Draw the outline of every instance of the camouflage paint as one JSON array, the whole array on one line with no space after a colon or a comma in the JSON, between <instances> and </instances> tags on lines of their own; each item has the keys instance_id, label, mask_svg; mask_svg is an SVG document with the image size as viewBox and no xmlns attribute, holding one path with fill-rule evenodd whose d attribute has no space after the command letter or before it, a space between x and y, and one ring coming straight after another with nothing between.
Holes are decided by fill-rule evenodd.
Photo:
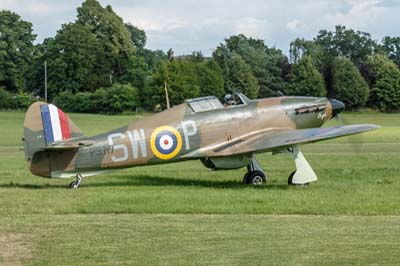
<instances>
[{"instance_id":1,"label":"camouflage paint","mask_svg":"<svg viewBox=\"0 0 400 266\"><path fill-rule=\"evenodd\" d=\"M66 148L54 149L59 147L57 142L50 147L44 141L43 126L40 111L40 106L47 103L40 102L34 103L27 111L24 127L24 144L26 157L32 173L43 177L69 177L77 174L90 175L100 173L108 170L153 164L169 163L178 161L217 157L248 158L254 153L273 150L273 143L266 144L267 138L275 139L284 132L290 132L299 129L320 127L323 123L332 117L332 107L329 101L325 98L289 97L281 97L256 100L252 100L248 104L194 113L187 103L182 104L170 109L131 123L126 126L92 137L85 137L75 124L68 118L71 131L71 139L61 144L72 143L72 148ZM165 139L165 147L170 147L170 140L178 141L171 146L176 145L177 150L167 156L163 156L155 152L155 133L163 132L160 136ZM196 128L196 134L189 134L194 132L193 124ZM94 143L91 145L82 145L85 143ZM277 139L278 143L285 139Z\"/></svg>"}]
</instances>

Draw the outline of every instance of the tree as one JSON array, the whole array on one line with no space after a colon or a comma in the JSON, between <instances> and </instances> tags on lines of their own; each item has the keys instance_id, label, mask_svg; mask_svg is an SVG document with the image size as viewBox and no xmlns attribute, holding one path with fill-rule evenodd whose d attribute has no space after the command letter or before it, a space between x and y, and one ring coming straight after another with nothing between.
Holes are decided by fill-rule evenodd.
<instances>
[{"instance_id":1,"label":"tree","mask_svg":"<svg viewBox=\"0 0 400 266\"><path fill-rule=\"evenodd\" d=\"M153 75L153 91L145 91L149 94L148 96L153 98L152 104L154 106L160 103L162 107L165 107L165 94L164 87L166 82L167 85L169 97L171 105L175 105L183 103L185 99L199 97L200 93L200 84L197 73L197 70L193 62L186 60L176 60L167 63L163 62L161 63Z\"/></svg>"},{"instance_id":2,"label":"tree","mask_svg":"<svg viewBox=\"0 0 400 266\"><path fill-rule=\"evenodd\" d=\"M142 30L136 27L129 23L124 25L126 26L126 27L130 33L132 42L137 51L144 49L145 45L146 45L147 37L145 31Z\"/></svg>"},{"instance_id":3,"label":"tree","mask_svg":"<svg viewBox=\"0 0 400 266\"><path fill-rule=\"evenodd\" d=\"M334 31L321 30L318 35L314 40L317 45L321 46L324 51L329 55L332 60L338 56L343 56L348 58L354 63L358 66L370 56L377 48L377 44L371 37L369 33L359 31L355 31L352 29L346 29L346 26L336 25Z\"/></svg>"},{"instance_id":4,"label":"tree","mask_svg":"<svg viewBox=\"0 0 400 266\"><path fill-rule=\"evenodd\" d=\"M147 80L145 84L144 97L144 103L152 109L159 104L163 107L165 107L165 94L164 87L166 82L168 90L169 98L171 105L181 104L185 99L194 98L202 96L214 95L221 98L224 94L224 81L221 68L219 66L216 62L212 60L201 62L192 61L192 58L178 58L171 62L164 61L159 64L151 79Z\"/></svg>"},{"instance_id":5,"label":"tree","mask_svg":"<svg viewBox=\"0 0 400 266\"><path fill-rule=\"evenodd\" d=\"M54 39L46 39L42 45L38 45L36 50L40 52L31 69L32 73L29 77L28 88L33 91L39 90L41 95L44 95L43 86L44 75L43 64L46 59L48 70L48 90L50 99L61 91L67 90L72 92L87 91L94 91L100 87L111 86L110 81L110 69L107 63L107 57L102 45L100 42L87 26L75 23L69 23L62 26Z\"/></svg>"},{"instance_id":6,"label":"tree","mask_svg":"<svg viewBox=\"0 0 400 266\"><path fill-rule=\"evenodd\" d=\"M171 63L174 59L174 53L172 48L170 48L167 52L168 59Z\"/></svg>"},{"instance_id":7,"label":"tree","mask_svg":"<svg viewBox=\"0 0 400 266\"><path fill-rule=\"evenodd\" d=\"M259 87L258 82L253 73L249 65L247 65L240 55L234 54L228 59L224 68L223 67L224 77L224 81L225 91L230 93L234 92L239 91L245 94L250 98L256 98L259 91Z\"/></svg>"},{"instance_id":8,"label":"tree","mask_svg":"<svg viewBox=\"0 0 400 266\"><path fill-rule=\"evenodd\" d=\"M370 76L371 88L369 102L371 106L376 107L383 111L392 111L400 109L400 71L396 65L389 59L383 55L378 54L369 58L368 63L370 71L369 76Z\"/></svg>"},{"instance_id":9,"label":"tree","mask_svg":"<svg viewBox=\"0 0 400 266\"><path fill-rule=\"evenodd\" d=\"M246 64L250 66L251 70L259 85L259 92L258 97L265 97L277 95L277 92L282 90L286 87L285 74L284 70L287 66L287 59L280 50L273 48L268 48L262 40L249 38L248 38L242 34L225 39L225 44L220 44L213 53L213 57L218 63L222 69L226 68L226 62L232 58L235 54L240 55Z\"/></svg>"},{"instance_id":10,"label":"tree","mask_svg":"<svg viewBox=\"0 0 400 266\"><path fill-rule=\"evenodd\" d=\"M398 67L400 67L400 37L384 37L382 41L382 48L385 53L389 59L390 59L397 64Z\"/></svg>"},{"instance_id":11,"label":"tree","mask_svg":"<svg viewBox=\"0 0 400 266\"><path fill-rule=\"evenodd\" d=\"M326 91L324 85L323 78L314 65L310 56L304 56L299 62L292 67L292 71L289 77L290 84L288 94L292 95L321 97L326 96Z\"/></svg>"},{"instance_id":12,"label":"tree","mask_svg":"<svg viewBox=\"0 0 400 266\"><path fill-rule=\"evenodd\" d=\"M25 89L25 76L28 66L32 63L33 51L34 46L33 42L37 36L32 33L32 23L22 20L18 14L9 11L3 10L0 13L0 86L4 86L8 91L15 92Z\"/></svg>"},{"instance_id":13,"label":"tree","mask_svg":"<svg viewBox=\"0 0 400 266\"><path fill-rule=\"evenodd\" d=\"M333 80L332 73L333 62L336 57L344 57L349 58L364 74L364 68L365 62L380 46L372 39L369 33L347 29L343 26L337 25L334 31L323 30L319 31L318 36L311 41L301 39L297 39L291 43L290 53L292 62L297 62L303 55L311 56L316 67L323 76L325 82L326 90L328 93L328 97L334 97L333 92Z\"/></svg>"},{"instance_id":14,"label":"tree","mask_svg":"<svg viewBox=\"0 0 400 266\"><path fill-rule=\"evenodd\" d=\"M320 72L321 73L323 73L324 67L324 62L325 56L326 56L322 47L313 41L298 38L296 39L290 43L290 51L289 49L290 59L291 63L297 64L302 58L304 56L308 56L312 58L314 64Z\"/></svg>"},{"instance_id":15,"label":"tree","mask_svg":"<svg viewBox=\"0 0 400 266\"><path fill-rule=\"evenodd\" d=\"M131 37L133 37L123 22L122 18L115 13L109 5L104 8L95 0L86 0L77 10L78 14L76 23L84 25L95 35L97 39L102 45L107 60L103 62L99 62L110 68L110 71L117 79L124 74L129 60L130 56L134 54L135 50Z\"/></svg>"},{"instance_id":16,"label":"tree","mask_svg":"<svg viewBox=\"0 0 400 266\"><path fill-rule=\"evenodd\" d=\"M106 52L104 51L101 43L93 32L91 32L90 28L84 25L73 23L75 24L64 24L56 36L53 44L50 48L49 75L50 84L66 90L76 91L94 91L97 87L110 86L110 70L105 63L107 60ZM53 77L55 71L63 74L63 78L57 79Z\"/></svg>"},{"instance_id":17,"label":"tree","mask_svg":"<svg viewBox=\"0 0 400 266\"><path fill-rule=\"evenodd\" d=\"M94 92L80 92L73 94L67 91L59 93L54 99L55 104L65 111L72 112L95 113L121 113L125 111L135 111L138 106L138 91L135 87L125 84L114 83L112 87L99 89Z\"/></svg>"},{"instance_id":18,"label":"tree","mask_svg":"<svg viewBox=\"0 0 400 266\"><path fill-rule=\"evenodd\" d=\"M355 65L349 59L342 57L338 57L333 61L332 70L332 87L334 91L333 93L334 97L340 100L345 103L347 109L356 109L364 106L368 99L369 93L369 89L368 85L361 75L359 71Z\"/></svg>"},{"instance_id":19,"label":"tree","mask_svg":"<svg viewBox=\"0 0 400 266\"><path fill-rule=\"evenodd\" d=\"M154 51L146 49L141 49L143 50L139 50L137 55L143 58L151 71L154 72L154 71L161 62L166 62L168 59L167 55L162 51L160 50L156 50Z\"/></svg>"},{"instance_id":20,"label":"tree","mask_svg":"<svg viewBox=\"0 0 400 266\"><path fill-rule=\"evenodd\" d=\"M204 62L196 62L197 73L199 81L200 91L200 95L203 96L213 95L220 98L225 94L224 87L224 80L222 70L219 66L215 61L211 59L211 60Z\"/></svg>"},{"instance_id":21,"label":"tree","mask_svg":"<svg viewBox=\"0 0 400 266\"><path fill-rule=\"evenodd\" d=\"M121 18L114 13L110 6L104 8L95 0L86 0L78 10L77 21L73 23L64 24L54 38L46 39L43 44L37 46L37 55L29 76L28 88L32 91L36 91L41 88L41 95L43 95L43 64L46 59L48 70L48 84L50 99L61 91L67 90L72 92L87 91L92 92L101 87L110 87L113 82L117 82L123 79L135 50L131 38L131 34L125 26Z\"/></svg>"},{"instance_id":22,"label":"tree","mask_svg":"<svg viewBox=\"0 0 400 266\"><path fill-rule=\"evenodd\" d=\"M143 57L137 56L131 56L130 60L129 61L126 73L124 75L121 79L122 82L131 84L132 85L138 88L143 88L145 83L146 78L151 75L151 71L149 67L145 61Z\"/></svg>"},{"instance_id":23,"label":"tree","mask_svg":"<svg viewBox=\"0 0 400 266\"><path fill-rule=\"evenodd\" d=\"M199 62L204 62L205 58L202 53L201 51L194 51L189 57L188 55L188 59L192 60L194 62L201 63Z\"/></svg>"}]
</instances>

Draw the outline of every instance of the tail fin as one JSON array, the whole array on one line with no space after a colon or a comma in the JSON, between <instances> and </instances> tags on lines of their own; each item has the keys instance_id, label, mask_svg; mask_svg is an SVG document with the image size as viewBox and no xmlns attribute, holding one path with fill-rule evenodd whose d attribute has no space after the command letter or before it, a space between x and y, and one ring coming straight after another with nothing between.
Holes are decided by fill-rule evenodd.
<instances>
[{"instance_id":1,"label":"tail fin","mask_svg":"<svg viewBox=\"0 0 400 266\"><path fill-rule=\"evenodd\" d=\"M24 128L24 134L23 138L25 154L27 161L31 162L31 171L35 174L43 176L48 176L46 173L51 170L45 149L54 142L61 141L85 136L68 116L60 109L54 105L43 102L36 102L29 107L25 117ZM33 163L41 169L34 170L33 167Z\"/></svg>"}]
</instances>

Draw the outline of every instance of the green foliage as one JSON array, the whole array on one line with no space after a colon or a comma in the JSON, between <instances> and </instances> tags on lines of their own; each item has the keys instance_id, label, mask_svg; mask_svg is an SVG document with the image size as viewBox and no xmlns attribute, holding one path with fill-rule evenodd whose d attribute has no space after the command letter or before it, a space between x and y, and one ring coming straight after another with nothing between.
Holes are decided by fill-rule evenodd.
<instances>
[{"instance_id":1,"label":"green foliage","mask_svg":"<svg viewBox=\"0 0 400 266\"><path fill-rule=\"evenodd\" d=\"M32 63L33 47L33 42L37 36L32 33L32 23L22 20L18 14L5 10L1 10L0 13L0 86L4 86L7 91L14 92L22 91L25 87L25 78L24 76L28 67Z\"/></svg>"},{"instance_id":2,"label":"green foliage","mask_svg":"<svg viewBox=\"0 0 400 266\"><path fill-rule=\"evenodd\" d=\"M54 103L60 108L66 112L75 112L90 113L93 106L91 99L92 93L88 92L84 92L72 93L68 91L66 91L59 93L54 99Z\"/></svg>"},{"instance_id":3,"label":"green foliage","mask_svg":"<svg viewBox=\"0 0 400 266\"><path fill-rule=\"evenodd\" d=\"M368 56L372 55L378 45L377 45L376 41L372 40L370 34L365 32L357 31L352 30L354 29L346 29L346 26L336 26L334 31L321 30L318 35L315 39L315 43L320 46L328 54L326 55L332 58L332 59L338 56L343 56L348 58L354 63L358 66L368 58Z\"/></svg>"},{"instance_id":4,"label":"green foliage","mask_svg":"<svg viewBox=\"0 0 400 266\"><path fill-rule=\"evenodd\" d=\"M26 110L34 101L35 103L35 98L30 94L24 92L20 92L12 96L13 108L11 109L17 109Z\"/></svg>"},{"instance_id":5,"label":"green foliage","mask_svg":"<svg viewBox=\"0 0 400 266\"><path fill-rule=\"evenodd\" d=\"M291 43L290 52L291 58L293 62L297 62L301 57L306 55L311 57L316 67L323 76L327 92L329 97L334 97L333 70L333 64L336 57L345 57L349 59L364 73L363 67L367 58L375 52L380 46L372 39L369 33L347 29L343 26L337 25L334 31L320 30L318 36L311 41L309 41L302 39L297 39Z\"/></svg>"},{"instance_id":6,"label":"green foliage","mask_svg":"<svg viewBox=\"0 0 400 266\"><path fill-rule=\"evenodd\" d=\"M303 56L301 60L296 64L292 67L292 71L289 77L290 82L289 91L285 91L290 95L322 97L326 96L326 91L324 85L323 78L314 65L311 57L307 56Z\"/></svg>"},{"instance_id":7,"label":"green foliage","mask_svg":"<svg viewBox=\"0 0 400 266\"><path fill-rule=\"evenodd\" d=\"M82 101L93 98L84 92L94 92L100 88L110 87L112 82L129 84L140 89L140 98L143 103L143 94L149 84L148 80L159 63L167 58L163 51L151 51L144 48L146 41L146 33L130 24L124 24L121 18L115 14L110 6L104 8L95 0L86 0L78 10L77 22L64 24L57 34L54 39L46 39L44 43L36 46L36 59L30 70L28 77L28 90L44 95L44 61L47 61L48 71L48 91L50 100L62 91L68 91L74 93L82 92L80 96ZM76 108L89 113L96 109L91 108L87 110L83 107Z\"/></svg>"},{"instance_id":8,"label":"green foliage","mask_svg":"<svg viewBox=\"0 0 400 266\"><path fill-rule=\"evenodd\" d=\"M240 55L235 54L229 58L226 62L225 66L223 70L224 74L225 92L233 92L240 91L246 95L250 98L257 98L258 93L259 91L259 87L258 82L253 73L249 65L247 65Z\"/></svg>"},{"instance_id":9,"label":"green foliage","mask_svg":"<svg viewBox=\"0 0 400 266\"><path fill-rule=\"evenodd\" d=\"M0 87L0 109L4 110L5 109L12 109L12 104L10 100L11 98L11 94L7 91L3 88L5 87Z\"/></svg>"},{"instance_id":10,"label":"green foliage","mask_svg":"<svg viewBox=\"0 0 400 266\"><path fill-rule=\"evenodd\" d=\"M45 60L47 61L48 71L48 90L50 98L56 95L61 91L70 91L74 93L81 92L92 92L101 87L107 87L111 86L110 78L117 82L125 74L131 57L135 52L130 33L120 17L115 14L110 7L103 8L96 0L86 0L78 10L77 22L64 24L55 37L47 40L41 45L37 46L38 54L31 70L33 74L29 76L28 91L39 91L43 96L43 65Z\"/></svg>"},{"instance_id":11,"label":"green foliage","mask_svg":"<svg viewBox=\"0 0 400 266\"><path fill-rule=\"evenodd\" d=\"M107 59L101 43L97 38L95 34L91 32L88 26L75 23L71 24L64 24L61 29L57 34L54 40L47 43L47 50L44 55L47 61L48 71L48 81L49 92L53 95L63 90L68 90L75 93L81 91L92 91L101 86L110 86L109 78L110 70L105 62Z\"/></svg>"},{"instance_id":12,"label":"green foliage","mask_svg":"<svg viewBox=\"0 0 400 266\"><path fill-rule=\"evenodd\" d=\"M221 99L225 93L224 88L224 83L223 74L221 69L217 63L212 59L210 61L201 62L196 64L197 70L197 75L199 80L200 92L200 96L204 96L213 95Z\"/></svg>"},{"instance_id":13,"label":"green foliage","mask_svg":"<svg viewBox=\"0 0 400 266\"><path fill-rule=\"evenodd\" d=\"M77 10L78 14L76 23L84 25L88 27L90 31L94 34L102 46L106 60L100 61L97 63L102 64L110 65L110 72L112 71L116 77L123 75L126 69L126 65L129 58L135 51L132 41L132 36L130 32L123 22L122 18L115 13L109 5L103 8L97 0L86 0Z\"/></svg>"},{"instance_id":14,"label":"green foliage","mask_svg":"<svg viewBox=\"0 0 400 266\"><path fill-rule=\"evenodd\" d=\"M268 47L263 40L246 37L242 34L229 37L214 50L212 59L203 56L201 52L194 52L189 56L175 56L172 48L166 53L160 50L152 51L144 48L148 37L144 31L131 24L125 24L110 6L103 7L97 0L85 0L77 10L76 22L64 24L54 37L34 46L35 36L32 32L32 24L23 20L16 14L9 11L0 11L0 86L13 93L18 93L18 97L13 94L15 106L25 106L25 102L30 102L31 96L20 93L24 91L44 97L44 62L47 61L48 87L48 97L50 101L59 94L66 99L69 110L88 112L120 112L122 108L133 108L124 105L125 99L117 100L116 104L106 103L108 110L99 109L96 104L106 102L107 89L114 83L125 84L137 88L135 105L151 111L158 104L165 105L165 81L167 83L171 104L176 105L187 99L211 94L221 98L224 93L240 90L251 98L276 96L284 92L289 94L321 96L336 97L345 102L348 108L358 108L363 106L369 90L352 64L342 59L347 58L355 64L372 90L368 105L384 110L398 110L397 69L387 65L379 66L367 58L374 54L383 53L400 67L400 38L386 36L380 45L372 39L369 33L348 29L343 26L336 26L333 31L321 30L313 40L295 39L290 45L290 64L287 57L278 49ZM65 91L71 92L78 103L74 104ZM326 89L321 88L321 81L316 69L322 75Z\"/></svg>"},{"instance_id":15,"label":"green foliage","mask_svg":"<svg viewBox=\"0 0 400 266\"><path fill-rule=\"evenodd\" d=\"M121 113L125 111L134 111L138 105L138 89L129 85L118 84L114 84L111 88L105 89L100 89L95 92L94 96L103 100L99 103L103 106L103 112L110 113Z\"/></svg>"},{"instance_id":16,"label":"green foliage","mask_svg":"<svg viewBox=\"0 0 400 266\"><path fill-rule=\"evenodd\" d=\"M199 63L204 62L205 58L202 53L201 51L197 51L193 52L190 56L189 54L188 59L193 60L191 61L195 62Z\"/></svg>"},{"instance_id":17,"label":"green foliage","mask_svg":"<svg viewBox=\"0 0 400 266\"><path fill-rule=\"evenodd\" d=\"M0 110L19 109L26 110L35 100L33 96L25 93L22 93L12 94L7 91L2 87L0 87Z\"/></svg>"},{"instance_id":18,"label":"green foliage","mask_svg":"<svg viewBox=\"0 0 400 266\"><path fill-rule=\"evenodd\" d=\"M371 90L369 102L373 107L376 107L383 111L394 111L400 109L400 71L396 65L389 59L383 55L378 54L369 58L368 63L370 69L371 85Z\"/></svg>"},{"instance_id":19,"label":"green foliage","mask_svg":"<svg viewBox=\"0 0 400 266\"><path fill-rule=\"evenodd\" d=\"M220 44L213 53L214 58L222 68L225 75L230 72L226 70L227 66L227 63L233 56L240 55L246 64L250 66L251 71L256 79L259 86L259 91L257 95L251 97L266 97L276 95L286 87L285 74L285 69L287 66L287 59L280 50L273 48L268 48L262 40L250 38L248 38L242 34L225 39L225 44ZM225 76L225 90L230 91L228 84L233 83L228 81L229 77Z\"/></svg>"},{"instance_id":20,"label":"green foliage","mask_svg":"<svg viewBox=\"0 0 400 266\"><path fill-rule=\"evenodd\" d=\"M385 53L389 59L390 59L397 64L398 67L400 67L400 37L392 37L386 36L382 41L382 49Z\"/></svg>"},{"instance_id":21,"label":"green foliage","mask_svg":"<svg viewBox=\"0 0 400 266\"><path fill-rule=\"evenodd\" d=\"M333 95L339 100L345 103L347 109L356 109L364 106L368 99L369 93L369 89L368 85L361 75L359 71L355 65L349 59L342 57L338 57L333 61L332 70L332 89L334 90Z\"/></svg>"},{"instance_id":22,"label":"green foliage","mask_svg":"<svg viewBox=\"0 0 400 266\"><path fill-rule=\"evenodd\" d=\"M165 54L160 51L155 52L145 49L141 49L139 54L132 56L129 61L126 73L121 77L120 81L134 86L135 87L139 88L139 106L143 108L152 110L153 106L159 103L159 97L161 92L155 95L154 83L152 77L157 67L162 61L167 62Z\"/></svg>"},{"instance_id":23,"label":"green foliage","mask_svg":"<svg viewBox=\"0 0 400 266\"><path fill-rule=\"evenodd\" d=\"M167 56L169 61L172 62L174 59L174 52L172 48L170 48L167 52Z\"/></svg>"},{"instance_id":24,"label":"green foliage","mask_svg":"<svg viewBox=\"0 0 400 266\"><path fill-rule=\"evenodd\" d=\"M137 56L131 56L129 60L129 61L126 73L120 78L121 82L125 82L130 84L138 88L144 88L146 78L152 74L152 72L150 68L143 57Z\"/></svg>"},{"instance_id":25,"label":"green foliage","mask_svg":"<svg viewBox=\"0 0 400 266\"><path fill-rule=\"evenodd\" d=\"M153 108L160 103L162 107L165 107L165 82L167 85L169 97L171 105L175 105L183 103L185 99L194 98L201 96L214 95L221 97L224 93L224 83L221 69L215 61L196 62L190 59L178 59L171 62L162 62L156 70L153 76L152 80L145 93L145 97L147 98L147 104Z\"/></svg>"},{"instance_id":26,"label":"green foliage","mask_svg":"<svg viewBox=\"0 0 400 266\"><path fill-rule=\"evenodd\" d=\"M136 27L129 23L128 23L124 25L126 26L126 27L130 33L132 42L134 46L138 51L144 49L147 39L146 33L142 30Z\"/></svg>"},{"instance_id":27,"label":"green foliage","mask_svg":"<svg viewBox=\"0 0 400 266\"><path fill-rule=\"evenodd\" d=\"M32 62L28 68L25 75L26 83L25 91L34 94L32 95L44 96L45 78L44 63L45 59L44 54L47 50L48 43L54 40L49 38L44 40L43 44L36 44L34 47L33 59Z\"/></svg>"},{"instance_id":28,"label":"green foliage","mask_svg":"<svg viewBox=\"0 0 400 266\"><path fill-rule=\"evenodd\" d=\"M138 56L142 57L145 61L151 71L154 72L155 70L161 62L165 61L165 63L168 59L167 54L160 50L151 51L153 50L143 49L138 51Z\"/></svg>"},{"instance_id":29,"label":"green foliage","mask_svg":"<svg viewBox=\"0 0 400 266\"><path fill-rule=\"evenodd\" d=\"M165 96L164 87L166 82L168 90L169 98L171 105L177 105L183 103L185 99L198 97L200 94L200 83L197 75L197 71L195 63L187 60L175 60L169 63L161 63L160 67L156 71L153 76L154 82L156 89L156 94L158 94L160 101L155 103L164 106L165 100Z\"/></svg>"},{"instance_id":30,"label":"green foliage","mask_svg":"<svg viewBox=\"0 0 400 266\"><path fill-rule=\"evenodd\" d=\"M101 88L92 93L88 92L79 92L74 94L68 91L62 92L57 95L54 100L55 104L62 109L67 112L97 113L111 113L109 114L121 113L127 111L135 111L138 105L138 89L129 85L115 84L109 88Z\"/></svg>"},{"instance_id":31,"label":"green foliage","mask_svg":"<svg viewBox=\"0 0 400 266\"><path fill-rule=\"evenodd\" d=\"M326 56L324 51L322 47L313 41L298 38L296 39L290 43L290 49L289 53L290 55L290 59L292 63L296 64L300 61L303 56L308 56L312 59L314 64L320 72L321 73L325 72L324 71L324 61Z\"/></svg>"}]
</instances>

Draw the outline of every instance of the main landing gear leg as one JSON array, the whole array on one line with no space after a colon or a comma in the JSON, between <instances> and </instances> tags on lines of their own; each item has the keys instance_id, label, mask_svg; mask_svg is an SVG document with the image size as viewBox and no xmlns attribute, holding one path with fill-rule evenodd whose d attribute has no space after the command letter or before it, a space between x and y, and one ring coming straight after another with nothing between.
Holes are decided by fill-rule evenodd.
<instances>
[{"instance_id":1,"label":"main landing gear leg","mask_svg":"<svg viewBox=\"0 0 400 266\"><path fill-rule=\"evenodd\" d=\"M252 163L246 166L248 171L244 176L243 180L243 184L250 184L255 186L259 186L265 184L267 179L265 174L261 167L256 159L255 155L253 155L252 158Z\"/></svg>"},{"instance_id":2,"label":"main landing gear leg","mask_svg":"<svg viewBox=\"0 0 400 266\"><path fill-rule=\"evenodd\" d=\"M317 181L317 177L315 173L310 165L307 161L302 153L299 149L297 145L287 149L287 153L288 153L294 158L296 166L296 171L293 172L289 175L288 180L288 185L300 185L307 186L310 184L309 183Z\"/></svg>"},{"instance_id":3,"label":"main landing gear leg","mask_svg":"<svg viewBox=\"0 0 400 266\"><path fill-rule=\"evenodd\" d=\"M78 188L81 183L83 179L83 176L82 175L78 173L76 176L76 180L72 182L69 184L69 188L75 189Z\"/></svg>"}]
</instances>

